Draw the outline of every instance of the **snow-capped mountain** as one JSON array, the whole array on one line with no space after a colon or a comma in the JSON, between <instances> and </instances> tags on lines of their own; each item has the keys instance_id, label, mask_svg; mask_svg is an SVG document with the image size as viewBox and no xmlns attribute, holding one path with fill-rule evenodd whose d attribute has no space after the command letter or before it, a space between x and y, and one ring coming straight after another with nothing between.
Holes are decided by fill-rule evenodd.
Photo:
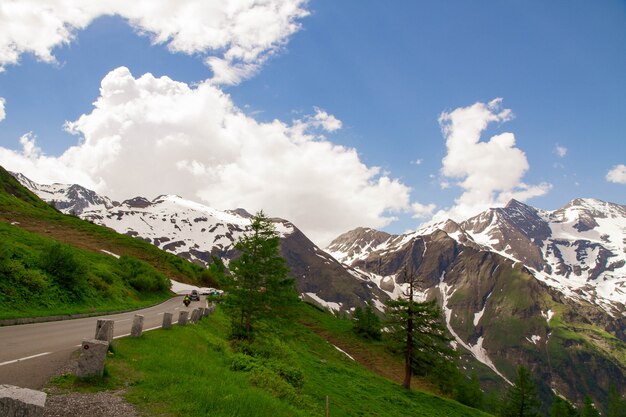
<instances>
[{"instance_id":1,"label":"snow-capped mountain","mask_svg":"<svg viewBox=\"0 0 626 417\"><path fill-rule=\"evenodd\" d=\"M403 274L406 269L419 277L418 297L423 300L437 298L444 312L444 319L459 351L464 352L465 366L477 372L483 383L501 385L502 380L513 381L516 365L523 364L533 372L543 396L548 399L555 392L577 402L589 393L598 403L605 399L611 383L621 392L625 392L626 310L624 306L626 207L589 199L579 199L554 212L539 210L513 200L504 208L493 209L460 223L449 220L402 235L394 235L362 227L339 237L324 251L316 246L290 222L275 218L275 224L282 236L281 251L296 278L296 285L302 296L336 311L344 311L370 300L381 310L386 299L399 297L407 286ZM227 260L234 256L233 244L247 229L251 215L244 210L221 211L171 195L160 196L152 200L138 197L118 203L77 185L39 185L18 174L14 174L22 184L58 209L150 242L165 250L199 263L209 262L213 254Z\"/></svg>"},{"instance_id":2,"label":"snow-capped mountain","mask_svg":"<svg viewBox=\"0 0 626 417\"><path fill-rule=\"evenodd\" d=\"M625 313L624 306L626 302L626 206L590 199L576 199L559 209L552 212L538 210L513 200L504 208L494 209L463 222L461 226L477 242L512 259L520 261L530 269L535 277L558 289L568 296L581 298L604 305L608 311Z\"/></svg>"},{"instance_id":3,"label":"snow-capped mountain","mask_svg":"<svg viewBox=\"0 0 626 417\"><path fill-rule=\"evenodd\" d=\"M536 278L557 289L567 296L603 305L612 314L625 313L626 293L626 206L589 199L576 199L560 209L551 212L537 209L512 199L505 207L488 210L459 224L450 220L422 228L414 232L398 236L363 228L356 229L340 236L331 243L326 250L342 263L353 266L358 262L400 250L415 238L429 235L438 230L443 231L462 245L481 248L494 252L526 266Z\"/></svg>"},{"instance_id":4,"label":"snow-capped mountain","mask_svg":"<svg viewBox=\"0 0 626 417\"><path fill-rule=\"evenodd\" d=\"M65 213L79 215L86 210L108 210L120 204L113 201L79 185L47 184L39 184L32 181L20 173L11 173L23 186L32 191L40 198L45 201L52 204L57 209Z\"/></svg>"},{"instance_id":5,"label":"snow-capped mountain","mask_svg":"<svg viewBox=\"0 0 626 417\"><path fill-rule=\"evenodd\" d=\"M626 362L622 353L626 350L626 272L624 268L626 235L626 206L589 199L578 199L553 212L539 210L514 200L505 207L489 210L458 224L451 220L429 225L411 233L392 235L370 229L360 228L337 237L326 250L355 273L372 281L393 298L399 297L406 288L404 271L414 272L419 280L418 297L423 300L437 298L444 312L445 322L459 348L480 364L475 370L488 368L503 379L513 381L515 367L522 363L533 372L546 399L556 392L576 402L588 394L600 401L606 397L610 384L615 384L622 393L626 388ZM483 382L493 378L482 373Z\"/></svg>"},{"instance_id":6,"label":"snow-capped mountain","mask_svg":"<svg viewBox=\"0 0 626 417\"><path fill-rule=\"evenodd\" d=\"M249 228L251 215L245 209L222 211L173 195L162 195L151 200L139 196L119 203L78 185L53 184L49 185L38 184L19 174L12 174L20 183L44 200L64 213L76 215L91 222L108 227L120 233L138 238L191 261L206 265L216 256L226 261L236 256L234 244ZM296 286L302 296L335 311L345 310L375 299L380 304L389 297L368 279L350 274L339 262L312 243L296 226L286 220L274 218L274 225L281 238L281 251L296 278Z\"/></svg>"}]
</instances>

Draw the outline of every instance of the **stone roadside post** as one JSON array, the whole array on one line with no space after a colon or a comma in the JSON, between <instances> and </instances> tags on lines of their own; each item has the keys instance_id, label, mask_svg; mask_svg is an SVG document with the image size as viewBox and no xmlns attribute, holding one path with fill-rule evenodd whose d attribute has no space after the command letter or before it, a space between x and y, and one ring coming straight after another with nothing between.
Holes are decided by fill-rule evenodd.
<instances>
[{"instance_id":1,"label":"stone roadside post","mask_svg":"<svg viewBox=\"0 0 626 417\"><path fill-rule=\"evenodd\" d=\"M165 312L163 316L163 320L162 327L164 329L170 329L172 325L172 320L173 314L169 312Z\"/></svg>"},{"instance_id":2,"label":"stone roadside post","mask_svg":"<svg viewBox=\"0 0 626 417\"><path fill-rule=\"evenodd\" d=\"M114 329L114 320L108 320L98 319L97 322L95 337L96 340L106 341L111 343L113 339Z\"/></svg>"},{"instance_id":3,"label":"stone roadside post","mask_svg":"<svg viewBox=\"0 0 626 417\"><path fill-rule=\"evenodd\" d=\"M48 395L43 392L34 390L10 385L0 385L0 416L7 417L39 417L44 415L44 407Z\"/></svg>"},{"instance_id":4,"label":"stone roadside post","mask_svg":"<svg viewBox=\"0 0 626 417\"><path fill-rule=\"evenodd\" d=\"M144 317L143 315L135 314L131 330L131 337L139 337L141 336L143 331Z\"/></svg>"},{"instance_id":5,"label":"stone roadside post","mask_svg":"<svg viewBox=\"0 0 626 417\"><path fill-rule=\"evenodd\" d=\"M104 362L106 358L109 345L109 342L93 339L89 340L83 340L81 352L78 362L78 366L76 372L76 376L81 378L97 376L101 377L103 374L104 366Z\"/></svg>"},{"instance_id":6,"label":"stone roadside post","mask_svg":"<svg viewBox=\"0 0 626 417\"><path fill-rule=\"evenodd\" d=\"M188 311L180 311L179 316L178 324L182 326L186 325L187 324L188 316Z\"/></svg>"}]
</instances>

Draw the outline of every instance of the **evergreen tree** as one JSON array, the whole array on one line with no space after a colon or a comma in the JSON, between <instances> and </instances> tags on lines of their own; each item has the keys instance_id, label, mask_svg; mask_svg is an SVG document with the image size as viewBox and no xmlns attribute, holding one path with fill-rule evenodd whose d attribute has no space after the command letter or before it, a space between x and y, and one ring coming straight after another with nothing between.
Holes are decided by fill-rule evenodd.
<instances>
[{"instance_id":1,"label":"evergreen tree","mask_svg":"<svg viewBox=\"0 0 626 417\"><path fill-rule=\"evenodd\" d=\"M536 387L532 379L529 371L521 365L518 369L515 385L511 387L508 391L500 413L501 417L540 417L539 410L541 403L538 398Z\"/></svg>"},{"instance_id":2,"label":"evergreen tree","mask_svg":"<svg viewBox=\"0 0 626 417\"><path fill-rule=\"evenodd\" d=\"M364 310L360 307L356 307L353 316L353 329L355 333L362 337L377 340L381 340L381 323L380 319L376 314L369 303Z\"/></svg>"},{"instance_id":3,"label":"evergreen tree","mask_svg":"<svg viewBox=\"0 0 626 417\"><path fill-rule=\"evenodd\" d=\"M225 306L232 313L233 336L250 340L252 336L253 326L258 319L276 314L284 306L297 299L294 287L294 280L288 277L289 269L284 259L279 255L279 237L271 221L261 211L252 218L251 225L251 232L246 234L239 239L234 247L242 254L230 263L230 281L227 288L228 294L225 300Z\"/></svg>"},{"instance_id":4,"label":"evergreen tree","mask_svg":"<svg viewBox=\"0 0 626 417\"><path fill-rule=\"evenodd\" d=\"M456 399L461 403L474 408L480 409L484 409L484 396L479 384L477 375L473 372L469 381L468 381L463 378L462 382L458 385Z\"/></svg>"},{"instance_id":5,"label":"evergreen tree","mask_svg":"<svg viewBox=\"0 0 626 417\"><path fill-rule=\"evenodd\" d=\"M580 417L600 417L600 415L598 411L593 404L591 397L587 395L584 399L583 406L582 411L581 409Z\"/></svg>"},{"instance_id":6,"label":"evergreen tree","mask_svg":"<svg viewBox=\"0 0 626 417\"><path fill-rule=\"evenodd\" d=\"M609 391L608 401L607 408L607 417L626 417L626 402L619 394L615 385L611 384Z\"/></svg>"},{"instance_id":7,"label":"evergreen tree","mask_svg":"<svg viewBox=\"0 0 626 417\"><path fill-rule=\"evenodd\" d=\"M577 417L578 415L577 411L573 405L569 402L561 397L555 396L553 403L551 408L550 417Z\"/></svg>"},{"instance_id":8,"label":"evergreen tree","mask_svg":"<svg viewBox=\"0 0 626 417\"><path fill-rule=\"evenodd\" d=\"M414 372L419 375L427 375L432 371L445 366L453 360L455 353L449 346L450 340L446 334L446 330L442 320L442 313L435 300L428 302L415 302L414 297L414 290L417 280L414 272L405 267L404 272L405 282L409 284L405 295L406 299L401 299L388 301L386 312L389 335L394 344L403 350L405 358L405 377L402 386L409 389L412 375Z\"/></svg>"}]
</instances>

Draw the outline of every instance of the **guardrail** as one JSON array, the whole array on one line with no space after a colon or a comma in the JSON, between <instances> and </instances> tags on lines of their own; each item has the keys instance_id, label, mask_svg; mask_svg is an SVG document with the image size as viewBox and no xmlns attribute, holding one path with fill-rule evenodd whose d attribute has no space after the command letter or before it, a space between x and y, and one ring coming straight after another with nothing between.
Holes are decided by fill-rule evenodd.
<instances>
[{"instance_id":1,"label":"guardrail","mask_svg":"<svg viewBox=\"0 0 626 417\"><path fill-rule=\"evenodd\" d=\"M94 339L83 340L76 373L77 377L81 378L102 376L104 371L104 364L110 344L113 340L114 320L97 320ZM0 385L0 417L36 417L43 416L47 394L40 391L9 385ZM191 317L188 316L189 311L180 311L178 325L196 324L201 319L213 313L217 307L212 303L206 308L199 308L192 311ZM143 332L144 316L137 314L134 318L130 337L141 337ZM166 330L172 327L172 313L166 312L163 316L162 329Z\"/></svg>"}]
</instances>

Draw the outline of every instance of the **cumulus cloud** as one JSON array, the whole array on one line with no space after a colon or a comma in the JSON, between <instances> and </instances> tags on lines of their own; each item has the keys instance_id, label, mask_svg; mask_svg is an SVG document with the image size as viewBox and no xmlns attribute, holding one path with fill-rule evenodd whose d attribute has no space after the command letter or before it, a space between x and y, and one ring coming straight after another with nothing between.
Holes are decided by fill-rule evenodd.
<instances>
[{"instance_id":1,"label":"cumulus cloud","mask_svg":"<svg viewBox=\"0 0 626 417\"><path fill-rule=\"evenodd\" d=\"M411 205L411 207L413 214L413 218L428 218L432 216L435 209L436 205L431 203L426 205L416 202Z\"/></svg>"},{"instance_id":2,"label":"cumulus cloud","mask_svg":"<svg viewBox=\"0 0 626 417\"><path fill-rule=\"evenodd\" d=\"M610 170L608 172L606 176L606 180L610 182L622 184L626 184L626 165L620 164L615 166Z\"/></svg>"},{"instance_id":3,"label":"cumulus cloud","mask_svg":"<svg viewBox=\"0 0 626 417\"><path fill-rule=\"evenodd\" d=\"M568 149L565 147L557 144L554 149L554 152L558 157L562 158L566 156Z\"/></svg>"},{"instance_id":4,"label":"cumulus cloud","mask_svg":"<svg viewBox=\"0 0 626 417\"><path fill-rule=\"evenodd\" d=\"M5 103L5 99L1 97L0 98L0 121L4 120L6 118Z\"/></svg>"},{"instance_id":5,"label":"cumulus cloud","mask_svg":"<svg viewBox=\"0 0 626 417\"><path fill-rule=\"evenodd\" d=\"M516 147L516 140L513 133L505 132L493 136L487 141L481 141L481 135L491 123L503 123L512 119L514 115L510 109L503 109L501 105L502 99L498 98L486 103L476 103L470 106L458 108L450 112L443 112L438 119L446 142L447 154L442 161L441 174L451 180L456 180L455 184L463 190L452 208L440 211L435 216L436 220L448 217L459 220L466 218L488 208L502 205L512 198L523 201L546 193L551 188L551 184L528 185L521 180L529 168L527 159L523 151Z\"/></svg>"},{"instance_id":6,"label":"cumulus cloud","mask_svg":"<svg viewBox=\"0 0 626 417\"><path fill-rule=\"evenodd\" d=\"M207 0L135 0L130 2L123 0L94 1L72 0L4 0L0 9L0 71L7 65L18 63L21 53L31 53L44 62L55 62L53 48L72 42L75 32L85 28L96 18L107 15L117 15L127 20L140 34L149 36L154 44L165 45L170 51L188 54L206 54L205 62L214 71L214 83L235 84L253 75L267 58L278 51L300 27L298 21L309 14L304 8L307 0L251 0L237 1Z\"/></svg>"},{"instance_id":7,"label":"cumulus cloud","mask_svg":"<svg viewBox=\"0 0 626 417\"><path fill-rule=\"evenodd\" d=\"M91 112L66 125L68 131L79 136L79 142L58 157L45 156L37 147L33 135L22 137L22 150L18 152L0 148L0 164L42 182L77 182L119 200L139 195L151 198L162 193L174 193L223 209L242 207L250 211L264 210L270 215L290 219L319 244L326 244L340 233L358 226L382 227L394 220L393 214L410 210L409 188L397 179L393 179L376 167L369 167L362 163L356 150L336 145L318 135L319 129L326 131L337 130L342 124L337 118L320 109L300 120L289 123L277 120L261 123L242 112L224 92L208 81L193 87L166 77L156 78L149 73L136 78L123 66L108 73L101 83L100 93Z\"/></svg>"}]
</instances>

